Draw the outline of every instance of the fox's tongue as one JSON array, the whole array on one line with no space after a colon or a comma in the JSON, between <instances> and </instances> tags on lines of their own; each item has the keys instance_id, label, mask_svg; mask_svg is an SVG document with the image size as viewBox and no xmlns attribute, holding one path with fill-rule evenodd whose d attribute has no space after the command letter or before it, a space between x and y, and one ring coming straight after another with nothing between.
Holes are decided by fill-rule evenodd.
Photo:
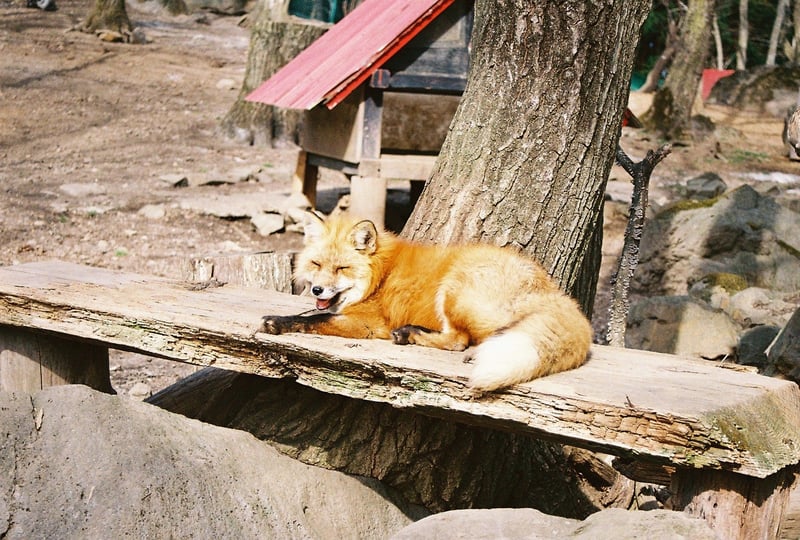
<instances>
[{"instance_id":1,"label":"fox's tongue","mask_svg":"<svg viewBox=\"0 0 800 540\"><path fill-rule=\"evenodd\" d=\"M319 299L319 297L316 301L316 309L319 310L323 310L327 309L330 305L331 303L331 299Z\"/></svg>"}]
</instances>

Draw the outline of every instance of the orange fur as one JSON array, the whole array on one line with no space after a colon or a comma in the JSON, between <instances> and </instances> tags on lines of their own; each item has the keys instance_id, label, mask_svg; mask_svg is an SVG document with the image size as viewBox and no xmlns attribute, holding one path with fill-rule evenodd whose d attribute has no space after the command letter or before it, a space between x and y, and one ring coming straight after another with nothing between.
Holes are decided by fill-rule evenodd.
<instances>
[{"instance_id":1,"label":"orange fur","mask_svg":"<svg viewBox=\"0 0 800 540\"><path fill-rule=\"evenodd\" d=\"M462 350L475 345L466 358L475 362L470 384L481 391L494 390L581 365L586 360L591 340L591 327L575 301L563 293L540 265L511 249L479 244L445 247L410 243L377 228L369 221L356 222L345 217L332 218L325 222L311 213L306 224L306 245L297 261L295 280L306 282L318 301L318 308L329 311L308 317L265 317L265 331L276 333L296 331L359 338L368 337L390 339L399 344L412 343L450 350Z\"/></svg>"}]
</instances>

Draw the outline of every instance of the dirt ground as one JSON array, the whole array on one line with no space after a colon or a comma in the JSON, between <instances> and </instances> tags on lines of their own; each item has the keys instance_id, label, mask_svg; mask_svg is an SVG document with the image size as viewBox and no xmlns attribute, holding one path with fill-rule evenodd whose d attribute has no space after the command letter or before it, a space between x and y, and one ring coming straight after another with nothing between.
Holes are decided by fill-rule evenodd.
<instances>
[{"instance_id":1,"label":"dirt ground","mask_svg":"<svg viewBox=\"0 0 800 540\"><path fill-rule=\"evenodd\" d=\"M182 264L191 256L300 247L301 237L293 232L262 237L247 219L220 219L187 205L185 201L239 194L265 201L287 194L297 150L248 146L227 141L217 134L217 125L235 100L244 74L249 37L239 18L204 14L174 17L160 12L153 3L127 2L131 22L143 29L149 42L141 45L102 42L94 36L68 30L85 18L91 4L88 0L58 0L58 11L48 12L25 8L25 0L0 0L0 229L0 266L52 258L136 272L181 277ZM800 166L785 159L780 141L781 119L756 115L744 115L722 108L704 110L718 123L717 139L689 146L677 146L653 177L651 200L658 206L680 195L675 185L709 170L722 174L729 186L748 180L733 173L762 172L798 174ZM118 392L143 397L168 385L196 368L112 351L112 380ZM625 203L607 209L606 245L596 325L601 326L609 271L621 243ZM661 142L642 132L626 130L621 144L637 160ZM630 188L626 175L615 167L608 187L613 199L624 201ZM346 181L335 175L323 177L320 187L336 195L346 189ZM638 114L647 108L647 96L634 96L630 107ZM260 171L257 181L237 182L238 178ZM778 185L786 192L800 185L796 180ZM177 177L187 177L189 187L174 187Z\"/></svg>"}]
</instances>

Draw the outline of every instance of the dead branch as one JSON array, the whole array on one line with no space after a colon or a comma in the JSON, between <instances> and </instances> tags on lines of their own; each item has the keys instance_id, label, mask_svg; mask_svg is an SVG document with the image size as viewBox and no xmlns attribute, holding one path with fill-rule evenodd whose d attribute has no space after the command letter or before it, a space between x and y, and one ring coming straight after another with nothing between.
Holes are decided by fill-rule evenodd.
<instances>
[{"instance_id":1,"label":"dead branch","mask_svg":"<svg viewBox=\"0 0 800 540\"><path fill-rule=\"evenodd\" d=\"M648 203L648 190L651 173L654 169L671 151L671 145L665 144L655 151L650 150L642 161L634 163L618 144L615 159L632 178L633 188L628 221L625 232L623 247L616 270L611 278L611 300L609 310L609 319L606 337L607 344L624 348L624 342L627 316L629 309L629 296L630 282L639 260L639 248L644 224L645 214Z\"/></svg>"}]
</instances>

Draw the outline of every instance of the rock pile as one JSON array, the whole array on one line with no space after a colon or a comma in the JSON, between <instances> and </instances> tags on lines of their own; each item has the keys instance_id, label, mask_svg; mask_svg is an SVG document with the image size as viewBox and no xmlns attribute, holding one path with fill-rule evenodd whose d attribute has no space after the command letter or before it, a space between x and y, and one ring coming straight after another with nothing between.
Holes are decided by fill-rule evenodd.
<instances>
[{"instance_id":1,"label":"rock pile","mask_svg":"<svg viewBox=\"0 0 800 540\"><path fill-rule=\"evenodd\" d=\"M682 200L666 206L647 223L643 234L640 263L633 280L633 291L643 298L631 308L626 339L629 347L711 358L727 358L758 367L762 370L788 375L797 371L788 367L785 354L781 370L767 360L766 348L796 310L800 299L800 214L781 206L770 196L761 194L748 185L716 195L721 185L711 177L701 177L687 183L696 198Z\"/></svg>"}]
</instances>

